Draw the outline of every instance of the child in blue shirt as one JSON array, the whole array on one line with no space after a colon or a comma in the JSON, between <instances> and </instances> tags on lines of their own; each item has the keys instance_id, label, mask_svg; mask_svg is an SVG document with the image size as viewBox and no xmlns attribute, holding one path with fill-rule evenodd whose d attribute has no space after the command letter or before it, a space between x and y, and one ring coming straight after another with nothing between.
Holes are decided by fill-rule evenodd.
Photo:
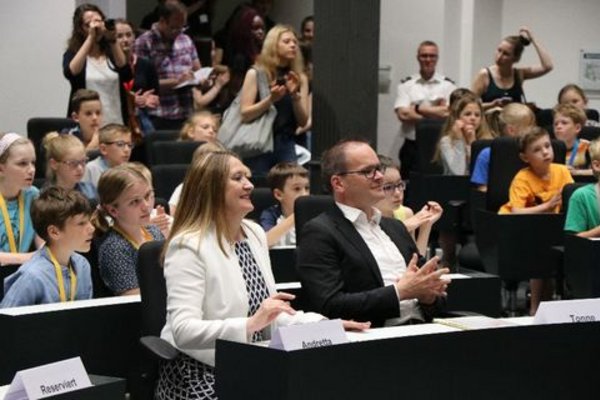
<instances>
[{"instance_id":1,"label":"child in blue shirt","mask_svg":"<svg viewBox=\"0 0 600 400\"><path fill-rule=\"evenodd\" d=\"M266 209L261 213L260 220L260 224L266 232L269 247L277 245L295 245L296 241L294 225L294 203L298 197L308 195L310 190L308 175L308 171L297 163L281 162L273 167L269 172L267 180L275 198L280 203Z\"/></svg>"},{"instance_id":2,"label":"child in blue shirt","mask_svg":"<svg viewBox=\"0 0 600 400\"><path fill-rule=\"evenodd\" d=\"M16 272L5 279L5 296L1 304L2 308L88 299L92 298L92 287L90 266L86 258L76 253L89 251L94 230L90 222L91 209L87 199L80 193L74 190L51 186L41 192L39 197L32 203L31 214L34 227L39 236L46 241L46 245L36 252L31 259L20 267Z\"/></svg>"}]
</instances>

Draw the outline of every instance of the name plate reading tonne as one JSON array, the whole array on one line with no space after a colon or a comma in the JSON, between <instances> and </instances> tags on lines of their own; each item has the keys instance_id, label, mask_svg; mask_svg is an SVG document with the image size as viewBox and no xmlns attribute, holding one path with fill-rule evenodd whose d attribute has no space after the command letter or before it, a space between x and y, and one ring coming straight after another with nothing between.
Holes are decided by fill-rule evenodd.
<instances>
[{"instance_id":1,"label":"name plate reading tonne","mask_svg":"<svg viewBox=\"0 0 600 400\"><path fill-rule=\"evenodd\" d=\"M17 372L4 399L6 400L27 399L31 400L36 399L41 399L81 389L92 386L89 378L80 358L80 357L73 358Z\"/></svg>"},{"instance_id":2,"label":"name plate reading tonne","mask_svg":"<svg viewBox=\"0 0 600 400\"><path fill-rule=\"evenodd\" d=\"M589 322L593 322L600 321L600 299L578 299L576 300L569 300L557 301L541 302L534 319L534 324L572 323Z\"/></svg>"},{"instance_id":3,"label":"name plate reading tonne","mask_svg":"<svg viewBox=\"0 0 600 400\"><path fill-rule=\"evenodd\" d=\"M311 323L287 326L279 327L274 333L269 346L271 348L288 351L329 346L335 344L347 343L348 339L343 327L342 321L339 318L334 320L327 320Z\"/></svg>"}]
</instances>

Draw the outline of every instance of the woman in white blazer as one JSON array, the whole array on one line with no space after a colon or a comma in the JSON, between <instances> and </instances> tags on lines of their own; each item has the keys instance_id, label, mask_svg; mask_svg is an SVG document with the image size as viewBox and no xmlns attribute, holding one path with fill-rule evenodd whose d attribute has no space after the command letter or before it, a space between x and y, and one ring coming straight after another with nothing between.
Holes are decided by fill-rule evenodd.
<instances>
[{"instance_id":1,"label":"woman in white blazer","mask_svg":"<svg viewBox=\"0 0 600 400\"><path fill-rule=\"evenodd\" d=\"M274 279L271 270L266 236L260 226L243 218L254 208L249 197L253 187L249 179L250 171L234 154L226 151L217 151L195 160L186 176L180 201L166 247L164 269L167 291L167 321L160 336L182 351L175 360L162 366L156 396L160 399L216 399L214 387L215 344L217 339L248 342L270 338L270 330L279 325L312 322L324 319L322 315L292 310L289 302L294 295L276 292ZM346 323L347 328L366 329L370 324Z\"/></svg>"}]
</instances>

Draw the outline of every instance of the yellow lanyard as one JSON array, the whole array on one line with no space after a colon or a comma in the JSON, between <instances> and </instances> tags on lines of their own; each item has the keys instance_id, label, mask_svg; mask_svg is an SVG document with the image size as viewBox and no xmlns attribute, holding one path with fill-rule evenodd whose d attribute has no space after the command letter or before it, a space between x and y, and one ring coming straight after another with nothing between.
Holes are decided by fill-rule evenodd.
<instances>
[{"instance_id":1,"label":"yellow lanyard","mask_svg":"<svg viewBox=\"0 0 600 400\"><path fill-rule=\"evenodd\" d=\"M6 203L3 196L0 193L0 207L2 214L9 243L9 248L11 253L19 253L20 248L22 243L22 239L24 234L24 213L25 209L24 204L24 195L22 191L21 191L18 197L19 221L19 247L17 248L14 234L12 228L12 226Z\"/></svg>"},{"instance_id":2,"label":"yellow lanyard","mask_svg":"<svg viewBox=\"0 0 600 400\"><path fill-rule=\"evenodd\" d=\"M61 267L49 248L47 246L46 249L54 266L56 275L59 293L59 297L61 302L67 302L66 298L63 275ZM70 261L68 267L70 278L70 301L74 301L76 292L77 284L77 278L74 272L74 268L72 266Z\"/></svg>"},{"instance_id":3,"label":"yellow lanyard","mask_svg":"<svg viewBox=\"0 0 600 400\"><path fill-rule=\"evenodd\" d=\"M144 242L138 244L138 243L134 241L131 237L115 225L111 227L124 238L137 250L139 250L140 245L147 241L149 241L153 240L153 238L151 234L143 227L141 228L142 234L144 238Z\"/></svg>"}]
</instances>

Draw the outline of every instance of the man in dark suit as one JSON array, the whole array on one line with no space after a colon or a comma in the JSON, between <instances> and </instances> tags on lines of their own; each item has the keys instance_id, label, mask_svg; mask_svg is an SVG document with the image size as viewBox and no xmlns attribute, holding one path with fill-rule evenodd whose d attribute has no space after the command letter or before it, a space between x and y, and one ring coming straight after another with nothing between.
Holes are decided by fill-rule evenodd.
<instances>
[{"instance_id":1,"label":"man in dark suit","mask_svg":"<svg viewBox=\"0 0 600 400\"><path fill-rule=\"evenodd\" d=\"M414 241L402 223L396 220L381 217L381 213L372 206L384 197L383 186L383 169L375 152L367 142L345 139L324 153L321 165L324 180L332 192L336 203L335 207L306 223L302 231L298 245L298 268L304 290L312 307L327 317L371 321L374 326L402 324L428 320L438 307L438 298L445 295L448 282L440 276L449 272L446 268L438 269L436 257L424 264L420 269L417 265L418 252Z\"/></svg>"}]
</instances>

